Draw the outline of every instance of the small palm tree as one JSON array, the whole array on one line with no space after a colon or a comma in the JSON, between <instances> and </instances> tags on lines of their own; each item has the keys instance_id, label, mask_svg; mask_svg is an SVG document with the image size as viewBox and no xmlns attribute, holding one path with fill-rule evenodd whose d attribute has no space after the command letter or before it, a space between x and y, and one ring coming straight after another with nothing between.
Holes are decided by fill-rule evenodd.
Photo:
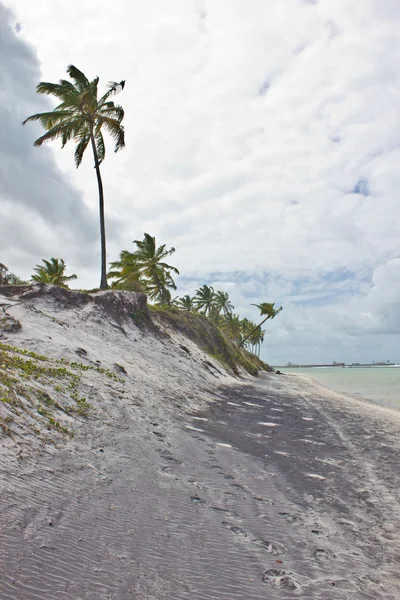
<instances>
[{"instance_id":1,"label":"small palm tree","mask_svg":"<svg viewBox=\"0 0 400 600\"><path fill-rule=\"evenodd\" d=\"M260 309L260 316L267 315L263 321L258 325L248 334L244 338L239 345L242 346L247 340L249 338L259 329L261 329L261 327L268 319L272 319L276 317L281 311L283 309L282 306L278 309L274 308L275 303L269 303L265 302L258 305L252 304Z\"/></svg>"},{"instance_id":2,"label":"small palm tree","mask_svg":"<svg viewBox=\"0 0 400 600\"><path fill-rule=\"evenodd\" d=\"M176 285L171 274L172 273L179 274L178 269L164 262L165 258L171 255L175 252L175 248L171 247L168 251L165 244L157 247L155 238L145 232L143 241L137 240L133 240L138 249L133 253L134 260L140 275L140 279L150 299L155 300L159 303L164 304L171 304L171 296L170 289L176 289Z\"/></svg>"},{"instance_id":3,"label":"small palm tree","mask_svg":"<svg viewBox=\"0 0 400 600\"><path fill-rule=\"evenodd\" d=\"M208 316L212 312L215 307L215 303L216 295L214 290L212 286L204 285L196 291L194 299L194 303L197 309L203 309L204 315Z\"/></svg>"},{"instance_id":4,"label":"small palm tree","mask_svg":"<svg viewBox=\"0 0 400 600\"><path fill-rule=\"evenodd\" d=\"M28 121L39 121L47 132L34 142L34 146L40 146L45 142L61 139L63 148L71 138L75 143L75 162L77 169L81 163L85 150L90 142L92 148L97 179L99 195L100 231L101 241L101 274L100 289L107 289L106 256L106 244L103 185L99 166L105 157L105 147L102 130L107 131L115 142L115 153L125 146L124 129L121 123L124 117L124 112L121 106L115 104L109 99L124 88L125 80L119 83L110 82L104 95L98 98L98 76L90 82L83 73L73 65L68 65L67 72L73 82L66 80L60 80L58 84L44 82L40 82L36 89L37 93L55 96L60 102L53 111L35 114L27 118L23 123L24 126Z\"/></svg>"},{"instance_id":5,"label":"small palm tree","mask_svg":"<svg viewBox=\"0 0 400 600\"><path fill-rule=\"evenodd\" d=\"M107 275L107 279L114 279L111 286L114 289L129 290L138 292L143 290L140 281L140 271L135 258L134 254L126 250L121 251L119 260L111 263L111 268Z\"/></svg>"},{"instance_id":6,"label":"small palm tree","mask_svg":"<svg viewBox=\"0 0 400 600\"><path fill-rule=\"evenodd\" d=\"M9 270L7 266L2 263L0 263L0 285L6 285L8 284L9 274Z\"/></svg>"},{"instance_id":7,"label":"small palm tree","mask_svg":"<svg viewBox=\"0 0 400 600\"><path fill-rule=\"evenodd\" d=\"M187 311L191 311L195 308L193 298L188 295L184 295L183 297L177 299L174 303L177 307Z\"/></svg>"},{"instance_id":8,"label":"small palm tree","mask_svg":"<svg viewBox=\"0 0 400 600\"><path fill-rule=\"evenodd\" d=\"M34 271L37 273L32 275L31 279L33 282L46 283L57 285L61 287L68 288L65 282L77 279L75 274L66 277L65 272L66 266L63 259L53 258L48 261L42 258L43 265L35 265Z\"/></svg>"},{"instance_id":9,"label":"small palm tree","mask_svg":"<svg viewBox=\"0 0 400 600\"><path fill-rule=\"evenodd\" d=\"M25 282L16 275L8 270L8 267L2 263L0 263L0 285L20 285Z\"/></svg>"},{"instance_id":10,"label":"small palm tree","mask_svg":"<svg viewBox=\"0 0 400 600\"><path fill-rule=\"evenodd\" d=\"M241 321L238 315L234 314L227 314L224 318L222 325L221 323L221 328L224 332L230 339L237 343L241 341L241 334L242 330Z\"/></svg>"},{"instance_id":11,"label":"small palm tree","mask_svg":"<svg viewBox=\"0 0 400 600\"><path fill-rule=\"evenodd\" d=\"M217 291L215 295L215 306L218 311L218 313L222 312L225 316L232 313L234 307L229 299L229 295L225 292L221 291Z\"/></svg>"}]
</instances>

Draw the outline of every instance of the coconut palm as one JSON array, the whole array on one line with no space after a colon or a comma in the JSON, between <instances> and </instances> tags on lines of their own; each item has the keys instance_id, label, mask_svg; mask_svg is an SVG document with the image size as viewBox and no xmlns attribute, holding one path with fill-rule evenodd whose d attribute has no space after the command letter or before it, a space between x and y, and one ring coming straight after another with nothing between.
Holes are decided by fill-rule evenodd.
<instances>
[{"instance_id":1,"label":"coconut palm","mask_svg":"<svg viewBox=\"0 0 400 600\"><path fill-rule=\"evenodd\" d=\"M249 349L259 357L262 342L264 341L265 331L260 329L258 326L256 329L253 328L253 332L250 336L245 343L245 346L248 346L248 350Z\"/></svg>"},{"instance_id":2,"label":"coconut palm","mask_svg":"<svg viewBox=\"0 0 400 600\"><path fill-rule=\"evenodd\" d=\"M121 106L115 104L109 99L124 88L125 81L109 83L105 93L98 99L98 76L90 82L84 74L73 65L68 65L67 72L72 81L62 79L57 84L45 82L40 82L36 89L37 93L55 96L60 102L53 111L40 113L32 115L23 122L24 126L28 121L39 121L47 132L34 142L34 146L40 146L45 142L60 139L63 147L72 139L75 143L75 162L77 169L81 163L85 150L90 142L92 148L97 179L99 196L100 233L101 241L101 274L100 289L107 289L106 256L106 244L103 185L99 166L105 157L105 145L102 130L110 134L115 143L115 153L125 146L124 129L121 123L124 117L124 112Z\"/></svg>"},{"instance_id":3,"label":"coconut palm","mask_svg":"<svg viewBox=\"0 0 400 600\"><path fill-rule=\"evenodd\" d=\"M225 292L221 291L217 291L215 295L215 306L218 311L218 313L222 312L225 316L232 313L234 307L229 299L229 295Z\"/></svg>"},{"instance_id":4,"label":"coconut palm","mask_svg":"<svg viewBox=\"0 0 400 600\"><path fill-rule=\"evenodd\" d=\"M215 307L215 301L216 295L214 290L212 286L204 285L196 291L194 299L194 303L197 309L202 310L205 315L209 315Z\"/></svg>"},{"instance_id":5,"label":"coconut palm","mask_svg":"<svg viewBox=\"0 0 400 600\"><path fill-rule=\"evenodd\" d=\"M187 294L182 297L178 298L174 303L177 307L187 311L192 311L195 307L193 298L191 297Z\"/></svg>"},{"instance_id":6,"label":"coconut palm","mask_svg":"<svg viewBox=\"0 0 400 600\"><path fill-rule=\"evenodd\" d=\"M134 254L126 250L121 251L119 260L111 263L111 268L107 275L107 279L115 279L110 286L114 289L129 290L138 292L143 290L140 281L140 271L135 258Z\"/></svg>"},{"instance_id":7,"label":"coconut palm","mask_svg":"<svg viewBox=\"0 0 400 600\"><path fill-rule=\"evenodd\" d=\"M140 280L144 288L150 299L155 300L162 304L171 304L171 296L170 289L176 289L176 285L171 274L172 273L179 274L178 269L164 262L165 258L171 255L175 252L175 248L171 247L168 251L165 244L157 247L155 238L145 232L143 241L137 240L133 240L138 249L132 254L140 276Z\"/></svg>"},{"instance_id":8,"label":"coconut palm","mask_svg":"<svg viewBox=\"0 0 400 600\"><path fill-rule=\"evenodd\" d=\"M13 273L11 273L6 265L2 263L0 263L0 285L16 285L24 283L20 278Z\"/></svg>"},{"instance_id":9,"label":"coconut palm","mask_svg":"<svg viewBox=\"0 0 400 600\"><path fill-rule=\"evenodd\" d=\"M66 277L65 272L66 267L64 259L52 258L48 261L42 258L43 265L36 265L34 269L36 273L31 276L32 282L47 283L57 285L61 287L68 288L66 282L77 279L75 274Z\"/></svg>"},{"instance_id":10,"label":"coconut palm","mask_svg":"<svg viewBox=\"0 0 400 600\"><path fill-rule=\"evenodd\" d=\"M263 319L261 323L254 328L249 334L247 334L241 342L240 345L241 346L259 329L261 329L261 327L268 319L272 319L276 317L281 311L283 309L282 306L278 309L274 308L275 303L270 303L264 302L259 305L255 304L252 304L260 309L260 316L268 315Z\"/></svg>"},{"instance_id":11,"label":"coconut palm","mask_svg":"<svg viewBox=\"0 0 400 600\"><path fill-rule=\"evenodd\" d=\"M224 332L229 338L235 342L241 341L242 333L241 335L242 329L241 320L238 315L234 314L227 314L224 318L224 320L221 327Z\"/></svg>"}]
</instances>

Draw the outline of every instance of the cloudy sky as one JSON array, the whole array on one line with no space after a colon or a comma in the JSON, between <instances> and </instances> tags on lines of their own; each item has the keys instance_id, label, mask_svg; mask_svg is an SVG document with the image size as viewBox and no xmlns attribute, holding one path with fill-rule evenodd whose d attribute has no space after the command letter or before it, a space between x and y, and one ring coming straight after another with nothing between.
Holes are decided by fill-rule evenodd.
<instances>
[{"instance_id":1,"label":"cloudy sky","mask_svg":"<svg viewBox=\"0 0 400 600\"><path fill-rule=\"evenodd\" d=\"M101 82L126 79L126 86L118 99L125 108L126 148L115 156L111 145L102 169L105 187L109 260L113 260L146 231L177 250L171 261L179 268L178 294L191 293L204 282L229 293L238 314L257 320L258 312L249 304L271 300L285 308L267 327L263 355L270 363L392 360L400 361L400 69L400 5L398 0L119 0L6 0L0 1L1 50L0 79L0 261L22 277L29 277L35 264L45 257L62 256L82 287L95 287L100 277L96 180L89 152L78 170L74 168L72 146L61 151L58 144L37 149L31 145L41 131L36 124L20 125L23 118L52 106L51 101L34 93L38 80L57 81L71 63Z\"/></svg>"}]
</instances>

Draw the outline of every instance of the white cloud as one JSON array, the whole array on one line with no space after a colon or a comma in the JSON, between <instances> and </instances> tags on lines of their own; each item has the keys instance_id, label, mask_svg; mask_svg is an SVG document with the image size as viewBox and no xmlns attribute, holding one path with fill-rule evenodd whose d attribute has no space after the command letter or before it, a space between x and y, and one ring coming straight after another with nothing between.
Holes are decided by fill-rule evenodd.
<instances>
[{"instance_id":1,"label":"white cloud","mask_svg":"<svg viewBox=\"0 0 400 600\"><path fill-rule=\"evenodd\" d=\"M128 81L119 99L126 109L127 148L116 156L110 148L103 170L111 234L110 259L146 231L178 249L173 260L191 283L181 279L180 293L204 281L229 280L235 305L244 316L258 317L248 303L268 299L284 304L284 311L268 328L267 356L274 362L283 359L325 360L369 357L367 347L376 344L400 360L399 342L393 333L398 293L392 271L397 269L398 246L399 128L400 83L396 58L400 49L400 8L396 0L365 0L356 4L343 0L301 1L182 0L139 2L97 0L60 2L9 0L21 25L20 39L35 45L41 65L41 79L52 81L64 76L67 64L74 63L90 76L99 75L103 84L111 79ZM94 217L97 207L97 189L90 158L75 172L71 148L53 153L67 180L78 189ZM85 260L84 286L97 284L97 261ZM81 272L82 257L75 256L74 271ZM331 274L346 273L333 284Z\"/></svg>"}]
</instances>

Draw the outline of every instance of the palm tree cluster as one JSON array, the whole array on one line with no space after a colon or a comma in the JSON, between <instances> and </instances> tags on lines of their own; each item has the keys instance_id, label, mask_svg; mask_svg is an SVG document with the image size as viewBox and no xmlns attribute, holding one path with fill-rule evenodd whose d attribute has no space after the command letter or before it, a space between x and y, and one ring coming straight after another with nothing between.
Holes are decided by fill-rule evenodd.
<instances>
[{"instance_id":1,"label":"palm tree cluster","mask_svg":"<svg viewBox=\"0 0 400 600\"><path fill-rule=\"evenodd\" d=\"M204 315L209 319L222 331L224 335L238 346L242 346L259 356L265 333L261 326L268 320L275 318L283 308L276 309L274 303L263 302L257 306L263 319L258 325L246 318L242 318L233 313L234 307L225 291L216 290L211 286L205 284L195 291L194 297L186 295L172 299L170 290L177 290L172 274L180 274L177 268L164 261L175 252L175 248L167 249L165 244L157 246L155 237L145 233L143 240L133 240L136 248L132 253L127 250L121 251L119 260L111 263L111 268L107 275L113 289L145 293L154 304L165 306L173 306L181 310ZM76 274L66 275L66 266L64 260L59 258L51 258L50 260L42 259L42 263L35 266L31 281L57 285L68 289L68 282L77 279ZM20 284L24 282L9 271L5 265L0 262L0 284Z\"/></svg>"},{"instance_id":2,"label":"palm tree cluster","mask_svg":"<svg viewBox=\"0 0 400 600\"><path fill-rule=\"evenodd\" d=\"M259 325L246 318L241 318L233 312L234 307L231 302L227 293L223 291L215 291L213 286L203 285L196 291L194 296L184 295L183 297L174 299L173 304L183 310L203 314L215 323L226 336L239 346L243 346L259 356L261 345L264 340L265 331L260 328L266 320L274 318L283 308L275 309L274 304L265 302L259 305L254 305L259 308L262 316L267 315Z\"/></svg>"}]
</instances>

